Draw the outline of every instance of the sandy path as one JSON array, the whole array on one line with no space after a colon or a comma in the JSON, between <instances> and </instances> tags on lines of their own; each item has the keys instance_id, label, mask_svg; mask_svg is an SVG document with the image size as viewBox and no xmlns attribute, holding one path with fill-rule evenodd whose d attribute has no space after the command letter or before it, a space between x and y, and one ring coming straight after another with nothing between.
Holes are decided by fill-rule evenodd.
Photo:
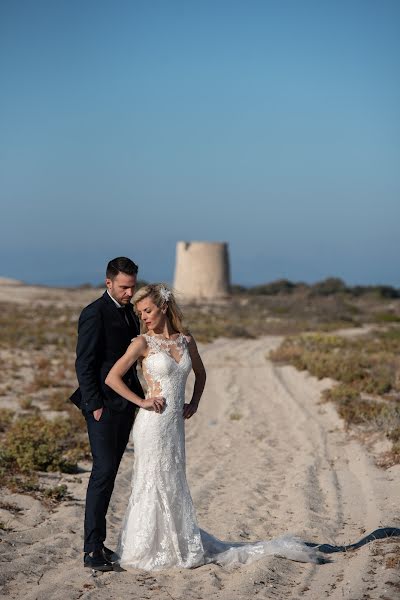
<instances>
[{"instance_id":1,"label":"sandy path","mask_svg":"<svg viewBox=\"0 0 400 600\"><path fill-rule=\"evenodd\" d=\"M328 385L290 367L278 367L265 359L267 352L279 344L280 338L272 337L256 340L235 341L219 340L201 348L208 373L208 380L200 411L187 425L188 476L200 526L221 538L239 541L265 539L287 532L299 534L308 541L332 544L345 544L357 541L362 535L382 526L399 526L400 466L378 471L360 446L345 433L333 407L319 402L321 390ZM75 498L51 513L29 498L14 496L7 499L24 506L10 524L15 530L3 536L1 571L7 582L3 592L10 598L50 600L147 598L186 600L212 598L226 600L257 598L352 599L399 598L399 573L386 568L382 554L393 548L394 540L370 543L357 551L333 555L333 562L323 565L302 564L272 557L231 571L212 564L193 570L173 570L156 574L119 572L102 574L94 579L82 568L81 535L85 489L89 474L87 470L80 476L63 476ZM122 463L110 512L108 545L113 546L128 498L133 458L132 448L128 448Z\"/></svg>"}]
</instances>

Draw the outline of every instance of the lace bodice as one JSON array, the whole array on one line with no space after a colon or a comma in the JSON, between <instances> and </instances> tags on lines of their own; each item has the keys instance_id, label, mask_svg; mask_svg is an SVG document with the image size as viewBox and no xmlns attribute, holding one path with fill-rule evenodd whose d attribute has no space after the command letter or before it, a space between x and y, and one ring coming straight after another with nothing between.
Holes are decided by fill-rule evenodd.
<instances>
[{"instance_id":1,"label":"lace bodice","mask_svg":"<svg viewBox=\"0 0 400 600\"><path fill-rule=\"evenodd\" d=\"M186 336L180 334L175 338L169 339L159 336L144 334L143 336L146 341L148 349L148 353L142 362L142 371L148 387L147 397L160 395L164 397L166 401L166 409L173 407L180 408L183 404L186 381L191 368L191 361L188 349L188 341Z\"/></svg>"},{"instance_id":2,"label":"lace bodice","mask_svg":"<svg viewBox=\"0 0 400 600\"><path fill-rule=\"evenodd\" d=\"M154 334L153 335L147 334L142 334L142 336L146 341L148 348L148 355L154 354L158 352L165 352L171 356L178 364L182 358L183 350L187 344L187 338L180 332L175 338L167 338Z\"/></svg>"}]
</instances>

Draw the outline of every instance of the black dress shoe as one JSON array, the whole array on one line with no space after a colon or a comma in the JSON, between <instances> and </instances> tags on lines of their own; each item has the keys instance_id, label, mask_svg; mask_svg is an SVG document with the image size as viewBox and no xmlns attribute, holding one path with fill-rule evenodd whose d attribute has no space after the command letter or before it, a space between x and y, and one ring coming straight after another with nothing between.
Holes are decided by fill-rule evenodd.
<instances>
[{"instance_id":1,"label":"black dress shoe","mask_svg":"<svg viewBox=\"0 0 400 600\"><path fill-rule=\"evenodd\" d=\"M117 554L105 546L104 545L102 551L105 559L112 564L114 564L118 562L119 558Z\"/></svg>"},{"instance_id":2,"label":"black dress shoe","mask_svg":"<svg viewBox=\"0 0 400 600\"><path fill-rule=\"evenodd\" d=\"M100 551L95 551L91 553L84 553L84 567L90 568L96 571L109 571L113 570L113 566L111 562L106 559L101 549Z\"/></svg>"}]
</instances>

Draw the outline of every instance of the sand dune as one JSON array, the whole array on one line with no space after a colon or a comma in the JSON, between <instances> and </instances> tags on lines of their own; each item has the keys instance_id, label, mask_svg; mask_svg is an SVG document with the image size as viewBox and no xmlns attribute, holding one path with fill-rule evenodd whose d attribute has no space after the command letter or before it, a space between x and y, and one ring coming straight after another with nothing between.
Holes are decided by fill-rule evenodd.
<instances>
[{"instance_id":1,"label":"sand dune","mask_svg":"<svg viewBox=\"0 0 400 600\"><path fill-rule=\"evenodd\" d=\"M294 533L311 542L336 545L354 542L370 531L383 526L400 526L400 465L385 470L377 469L362 446L345 432L333 406L320 403L320 393L330 381L319 381L290 367L279 367L266 360L267 352L281 342L278 337L265 337L257 340L218 340L201 348L208 373L206 392L199 412L187 424L187 446L188 476L200 526L222 539L238 541L268 539L287 532ZM73 497L51 512L33 499L19 495L3 495L2 499L15 504L21 510L1 510L1 520L12 529L3 535L1 550L1 567L4 597L28 600L110 599L143 598L162 600L202 600L210 597L220 600L239 600L252 598L303 599L396 599L399 594L400 578L387 559L400 538L372 542L353 552L332 554L332 563L321 565L301 564L273 557L231 571L212 564L192 570L179 569L150 574L142 571L104 573L93 579L82 566L82 529L85 491L91 465L82 465L82 473L78 475L44 475L56 482L66 482ZM133 450L129 447L122 462L109 514L109 546L114 546L130 490Z\"/></svg>"},{"instance_id":2,"label":"sand dune","mask_svg":"<svg viewBox=\"0 0 400 600\"><path fill-rule=\"evenodd\" d=\"M0 277L0 286L16 286L23 285L23 283L22 281L6 277Z\"/></svg>"}]
</instances>

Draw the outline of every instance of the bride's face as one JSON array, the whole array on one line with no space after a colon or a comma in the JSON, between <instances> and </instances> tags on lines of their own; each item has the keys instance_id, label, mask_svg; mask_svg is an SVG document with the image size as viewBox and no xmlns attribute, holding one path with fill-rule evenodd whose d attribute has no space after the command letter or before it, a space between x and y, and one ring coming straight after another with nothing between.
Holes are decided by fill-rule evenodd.
<instances>
[{"instance_id":1,"label":"bride's face","mask_svg":"<svg viewBox=\"0 0 400 600\"><path fill-rule=\"evenodd\" d=\"M166 321L166 317L164 308L159 308L153 301L151 297L147 297L137 302L136 307L137 312L141 320L145 323L148 330L162 330L164 326Z\"/></svg>"}]
</instances>

